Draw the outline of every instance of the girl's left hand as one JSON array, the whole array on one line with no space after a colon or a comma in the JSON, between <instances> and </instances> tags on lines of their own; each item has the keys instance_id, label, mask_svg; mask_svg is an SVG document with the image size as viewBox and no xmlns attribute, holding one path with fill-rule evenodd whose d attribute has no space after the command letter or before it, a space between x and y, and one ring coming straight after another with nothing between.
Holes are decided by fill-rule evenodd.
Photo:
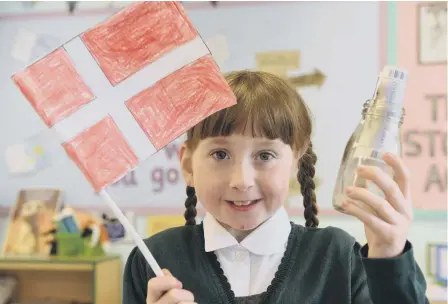
<instances>
[{"instance_id":1,"label":"girl's left hand","mask_svg":"<svg viewBox=\"0 0 448 304\"><path fill-rule=\"evenodd\" d=\"M346 192L349 198L360 201L372 209L374 213L369 212L350 200L344 202L344 208L346 213L356 217L364 223L367 241L369 246L368 255L369 258L388 258L400 255L404 249L413 217L413 208L410 196L410 183L408 170L404 164L402 159L392 154L384 154L383 157L386 163L393 169L395 174L393 179L378 167L368 166L360 167L358 170L359 177L372 181L385 193L385 199L364 188L357 187L347 188Z\"/></svg>"}]
</instances>

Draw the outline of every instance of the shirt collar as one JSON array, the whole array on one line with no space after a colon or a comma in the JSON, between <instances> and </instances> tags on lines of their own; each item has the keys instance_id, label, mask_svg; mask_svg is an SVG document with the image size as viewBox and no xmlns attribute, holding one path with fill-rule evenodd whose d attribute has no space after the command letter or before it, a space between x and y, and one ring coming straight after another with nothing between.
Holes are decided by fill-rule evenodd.
<instances>
[{"instance_id":1,"label":"shirt collar","mask_svg":"<svg viewBox=\"0 0 448 304\"><path fill-rule=\"evenodd\" d=\"M291 225L289 221L288 215L283 206L277 212L250 234L240 243L210 214L206 213L203 223L204 229L205 251L208 252L226 248L240 245L252 253L259 255L269 255L277 253L283 253L286 247L288 239L291 229Z\"/></svg>"}]
</instances>

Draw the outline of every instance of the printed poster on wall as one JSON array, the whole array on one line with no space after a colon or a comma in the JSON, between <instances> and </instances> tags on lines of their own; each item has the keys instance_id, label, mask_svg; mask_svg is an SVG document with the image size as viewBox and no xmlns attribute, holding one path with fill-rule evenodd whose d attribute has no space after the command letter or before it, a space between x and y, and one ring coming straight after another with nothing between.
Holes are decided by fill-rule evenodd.
<instances>
[{"instance_id":1,"label":"printed poster on wall","mask_svg":"<svg viewBox=\"0 0 448 304\"><path fill-rule=\"evenodd\" d=\"M438 2L429 3L407 2L397 2L397 9L397 38L396 51L397 65L408 70L409 74L408 83L405 94L404 105L406 112L402 129L403 157L411 172L412 196L415 208L427 211L440 211L445 212L447 207L447 160L446 156L447 142L446 132L447 128L447 68L446 61L440 60L443 56L446 60L446 23L444 27L444 38L437 33L443 30L439 27L443 24L440 17L444 15L446 20L446 3ZM442 41L445 47L442 47L438 40Z\"/></svg>"}]
</instances>

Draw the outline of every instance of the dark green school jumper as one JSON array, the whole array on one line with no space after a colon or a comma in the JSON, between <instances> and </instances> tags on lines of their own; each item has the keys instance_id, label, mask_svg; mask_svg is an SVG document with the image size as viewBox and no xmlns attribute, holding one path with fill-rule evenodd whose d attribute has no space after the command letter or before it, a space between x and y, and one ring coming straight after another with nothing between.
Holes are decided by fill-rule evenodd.
<instances>
[{"instance_id":1,"label":"dark green school jumper","mask_svg":"<svg viewBox=\"0 0 448 304\"><path fill-rule=\"evenodd\" d=\"M384 259L367 259L368 246L361 247L347 232L334 227L320 228L307 228L291 223L292 227L285 253L275 277L265 293L236 299L214 253L205 251L203 225L187 226L169 229L153 236L145 241L161 268L169 269L173 275L183 283L183 288L192 292L198 304L228 304L233 303L258 304L262 303L337 304L420 304L429 303L425 296L426 284L423 274L415 261L411 244L407 242L403 253L399 257ZM123 304L146 304L147 281L155 276L138 249L134 248L127 261L124 274ZM269 246L268 239L265 246Z\"/></svg>"}]
</instances>

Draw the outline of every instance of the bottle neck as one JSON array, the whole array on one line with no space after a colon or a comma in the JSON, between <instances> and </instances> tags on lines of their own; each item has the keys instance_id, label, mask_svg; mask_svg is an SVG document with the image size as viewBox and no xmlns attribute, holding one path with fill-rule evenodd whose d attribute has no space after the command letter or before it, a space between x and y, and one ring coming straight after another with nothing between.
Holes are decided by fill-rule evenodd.
<instances>
[{"instance_id":1,"label":"bottle neck","mask_svg":"<svg viewBox=\"0 0 448 304\"><path fill-rule=\"evenodd\" d=\"M405 112L404 108L398 107L391 107L390 105L386 106L382 105L372 105L372 106L368 111L365 116L365 120L382 120L386 119L390 122L399 124L401 126L404 120Z\"/></svg>"},{"instance_id":2,"label":"bottle neck","mask_svg":"<svg viewBox=\"0 0 448 304\"><path fill-rule=\"evenodd\" d=\"M368 118L369 120L376 119L383 119L386 117L390 117L394 120L396 120L398 116L400 127L404 120L405 113L405 109L400 107L400 109L396 109L393 107L385 107L379 103L375 104L374 101L368 100L363 104L362 115L362 121L364 121Z\"/></svg>"},{"instance_id":3,"label":"bottle neck","mask_svg":"<svg viewBox=\"0 0 448 304\"><path fill-rule=\"evenodd\" d=\"M405 111L402 106L404 94L405 84L406 83L397 78L384 76L380 76L378 80L374 95L366 114L366 119L382 119L386 118L391 121L395 121L401 125L403 121Z\"/></svg>"}]
</instances>

